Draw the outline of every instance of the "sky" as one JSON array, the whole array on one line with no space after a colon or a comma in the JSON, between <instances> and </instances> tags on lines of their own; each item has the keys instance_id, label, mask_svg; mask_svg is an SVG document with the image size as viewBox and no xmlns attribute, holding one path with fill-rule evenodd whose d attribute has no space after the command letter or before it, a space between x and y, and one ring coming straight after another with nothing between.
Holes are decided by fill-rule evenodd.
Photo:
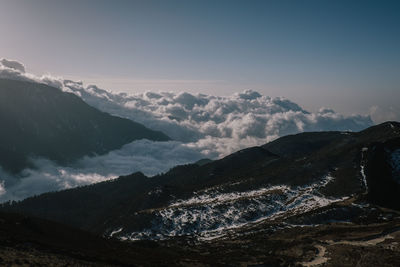
<instances>
[{"instance_id":1,"label":"sky","mask_svg":"<svg viewBox=\"0 0 400 267\"><path fill-rule=\"evenodd\" d=\"M376 122L391 119L400 120L400 1L284 1L168 1L127 1L75 0L65 1L43 0L0 0L0 57L18 60L26 65L27 71L37 74L50 73L115 91L121 91L134 93L146 91L184 91L217 95L229 95L249 88L269 96L284 96L312 112L323 106L345 114L371 114Z\"/></svg>"}]
</instances>

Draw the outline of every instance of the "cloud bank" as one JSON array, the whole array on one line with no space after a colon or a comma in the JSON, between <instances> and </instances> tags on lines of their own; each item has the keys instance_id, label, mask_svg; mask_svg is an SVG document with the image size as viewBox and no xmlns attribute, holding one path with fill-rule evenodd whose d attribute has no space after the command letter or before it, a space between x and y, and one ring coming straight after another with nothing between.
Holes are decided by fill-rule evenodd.
<instances>
[{"instance_id":1,"label":"cloud bank","mask_svg":"<svg viewBox=\"0 0 400 267\"><path fill-rule=\"evenodd\" d=\"M19 178L6 172L0 168L0 202L11 200L17 200L45 192L76 187L111 179L138 171L140 171L147 175L154 175L167 170L176 165L197 161L203 157L201 153L179 142L174 141L164 142L154 142L147 140L138 140L124 146L118 150L112 151L105 155L94 157L85 157L72 165L68 166L60 166L46 159L33 159L36 169L27 169L22 172Z\"/></svg>"},{"instance_id":2,"label":"cloud bank","mask_svg":"<svg viewBox=\"0 0 400 267\"><path fill-rule=\"evenodd\" d=\"M75 93L92 106L115 115L125 117L141 123L153 129L162 131L174 139L186 143L212 157L220 157L246 147L263 144L284 135L307 131L337 130L342 131L357 131L365 128L373 124L369 116L355 115L347 117L334 112L333 110L322 108L316 113L310 113L286 98L273 98L261 95L255 91L249 90L226 97L220 97L201 94L162 92L148 92L133 95L121 94L114 94L92 85L85 87L80 83L65 80L62 85L63 90Z\"/></svg>"},{"instance_id":3,"label":"cloud bank","mask_svg":"<svg viewBox=\"0 0 400 267\"><path fill-rule=\"evenodd\" d=\"M138 171L150 175L166 171L175 165L192 162L205 157L216 159L246 147L264 144L281 136L307 131L337 130L342 131L359 131L374 124L370 117L361 115L343 116L330 109L322 108L317 113L310 113L288 99L264 96L255 91L249 90L224 97L201 94L162 92L148 92L137 94L114 93L100 88L94 85L84 86L83 83L50 76L37 76L25 72L24 64L15 61L1 59L0 64L0 78L14 79L42 83L49 85L64 91L76 94L89 104L103 111L141 123L152 129L162 131L172 138L175 142L164 142L136 141L104 156L83 159L74 166L68 168L57 166L47 161L36 161L38 170L26 170L25 177L15 182L6 174L0 174L0 181L4 181L4 191L0 190L0 198L4 200L13 198L20 199L29 195L91 183Z\"/></svg>"}]
</instances>

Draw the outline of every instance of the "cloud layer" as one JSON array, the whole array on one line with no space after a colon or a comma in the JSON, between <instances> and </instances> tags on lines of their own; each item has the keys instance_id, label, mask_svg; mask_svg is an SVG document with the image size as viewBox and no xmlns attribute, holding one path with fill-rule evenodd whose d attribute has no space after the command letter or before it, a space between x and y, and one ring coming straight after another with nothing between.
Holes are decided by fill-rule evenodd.
<instances>
[{"instance_id":1,"label":"cloud layer","mask_svg":"<svg viewBox=\"0 0 400 267\"><path fill-rule=\"evenodd\" d=\"M154 142L147 140L139 140L126 145L119 150L112 151L105 155L94 157L85 157L72 165L68 166L60 166L46 159L35 159L33 161L37 168L24 170L18 178L4 171L0 168L0 202L6 201L11 199L16 200L22 199L28 196L35 195L45 192L76 187L115 178L121 175L130 174L137 171L141 171L147 175L154 175L167 170L175 165L188 163L197 161L203 157L201 153L179 142L174 141L164 142Z\"/></svg>"},{"instance_id":2,"label":"cloud layer","mask_svg":"<svg viewBox=\"0 0 400 267\"><path fill-rule=\"evenodd\" d=\"M153 129L162 131L175 140L188 143L194 148L212 157L226 155L245 147L263 144L284 135L307 131L337 130L344 131L358 131L373 124L369 116L354 115L346 117L329 109L321 108L319 112L313 113L308 112L296 104L284 98L271 98L249 90L226 97L221 97L199 94L162 92L158 93L148 92L134 95L118 94L113 94L105 90L100 89L93 85L85 87L80 83L69 81L64 81L62 86L63 90L72 92L80 96L89 104L112 114L128 118L140 122Z\"/></svg>"},{"instance_id":3,"label":"cloud layer","mask_svg":"<svg viewBox=\"0 0 400 267\"><path fill-rule=\"evenodd\" d=\"M224 97L199 94L164 92L149 92L129 95L122 93L117 94L101 89L94 85L84 86L83 83L50 76L36 76L25 72L25 66L19 62L1 59L0 64L0 78L15 79L43 83L77 95L89 104L103 111L139 122L152 129L162 131L176 141L162 143L146 141L137 141L125 146L121 150L112 152L104 156L82 159L76 166L64 168L45 161L37 161L38 170L27 170L25 176L16 183L6 174L0 175L0 181L5 181L5 189L0 191L0 195L3 200L13 198L19 199L32 194L90 183L137 171L141 171L150 175L165 171L178 164L192 162L203 157L218 158L243 148L263 144L284 135L307 131L337 130L342 131L357 131L373 125L371 117L359 115L344 116L323 107L316 113L310 113L286 98L271 98L250 90Z\"/></svg>"}]
</instances>

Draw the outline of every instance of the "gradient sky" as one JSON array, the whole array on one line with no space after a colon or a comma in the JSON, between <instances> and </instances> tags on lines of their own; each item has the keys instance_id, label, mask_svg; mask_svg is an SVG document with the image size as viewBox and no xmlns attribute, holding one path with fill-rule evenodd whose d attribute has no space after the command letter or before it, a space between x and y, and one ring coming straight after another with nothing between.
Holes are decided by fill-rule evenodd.
<instances>
[{"instance_id":1,"label":"gradient sky","mask_svg":"<svg viewBox=\"0 0 400 267\"><path fill-rule=\"evenodd\" d=\"M313 111L322 106L332 108L341 113L368 113L372 110L378 110L373 116L383 119L400 119L400 1L306 1L189 1L129 1L71 0L67 1L45 0L0 0L0 57L22 61L27 67L27 71L37 74L49 73L96 84L116 91L141 92L145 90L168 90L196 92L220 95L228 95L246 89L252 89L271 96L284 96Z\"/></svg>"}]
</instances>

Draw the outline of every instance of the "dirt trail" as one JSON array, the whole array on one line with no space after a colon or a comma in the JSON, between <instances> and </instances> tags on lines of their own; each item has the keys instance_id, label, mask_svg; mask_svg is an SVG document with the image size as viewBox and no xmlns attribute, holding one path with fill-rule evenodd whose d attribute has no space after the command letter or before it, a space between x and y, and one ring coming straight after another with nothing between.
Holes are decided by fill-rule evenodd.
<instances>
[{"instance_id":1,"label":"dirt trail","mask_svg":"<svg viewBox=\"0 0 400 267\"><path fill-rule=\"evenodd\" d=\"M353 241L345 240L339 241L327 240L324 242L328 245L327 246L338 245L364 246L375 246L378 244L383 242L388 239L394 239L394 235L398 233L400 233L400 231L394 231L389 234L385 234L381 236L378 236L375 238L359 241ZM326 246L316 245L315 246L318 250L317 254L313 260L308 262L302 262L300 263L301 265L306 267L317 266L325 263L330 259L324 255L326 255Z\"/></svg>"},{"instance_id":2,"label":"dirt trail","mask_svg":"<svg viewBox=\"0 0 400 267\"><path fill-rule=\"evenodd\" d=\"M327 262L330 259L326 257L325 258L326 251L326 247L319 245L314 246L318 249L318 252L316 256L312 261L308 262L304 262L300 263L301 265L306 267L317 266Z\"/></svg>"},{"instance_id":3,"label":"dirt trail","mask_svg":"<svg viewBox=\"0 0 400 267\"><path fill-rule=\"evenodd\" d=\"M346 241L348 240L339 241L335 242L331 240L329 240L326 242L330 245L338 245L343 244L343 245L362 246L374 246L378 244L383 242L388 239L393 239L395 238L391 235L384 235L386 236L379 237L377 238L364 241Z\"/></svg>"}]
</instances>

